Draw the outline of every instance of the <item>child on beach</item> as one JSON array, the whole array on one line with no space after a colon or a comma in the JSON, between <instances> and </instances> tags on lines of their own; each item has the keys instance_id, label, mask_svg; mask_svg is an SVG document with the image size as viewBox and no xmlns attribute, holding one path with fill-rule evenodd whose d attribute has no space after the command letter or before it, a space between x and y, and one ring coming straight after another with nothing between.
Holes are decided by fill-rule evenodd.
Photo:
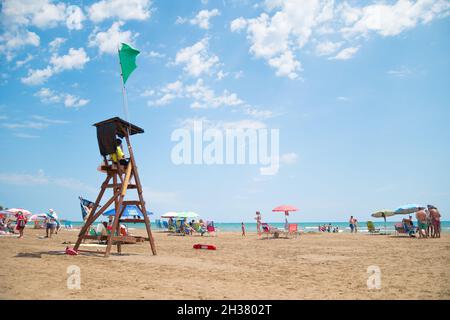
<instances>
[{"instance_id":1,"label":"child on beach","mask_svg":"<svg viewBox=\"0 0 450 320\"><path fill-rule=\"evenodd\" d=\"M245 236L245 226L243 222L242 222L241 226L242 232L242 236Z\"/></svg>"}]
</instances>

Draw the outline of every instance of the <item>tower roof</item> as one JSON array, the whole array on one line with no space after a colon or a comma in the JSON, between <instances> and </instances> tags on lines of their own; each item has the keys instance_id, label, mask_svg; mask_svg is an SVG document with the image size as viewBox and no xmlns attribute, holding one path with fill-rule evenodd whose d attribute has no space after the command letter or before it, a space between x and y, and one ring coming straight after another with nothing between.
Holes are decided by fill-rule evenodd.
<instances>
[{"instance_id":1,"label":"tower roof","mask_svg":"<svg viewBox=\"0 0 450 320\"><path fill-rule=\"evenodd\" d=\"M98 127L108 124L113 123L116 127L116 132L118 136L122 138L127 135L126 134L128 130L130 136L131 135L143 133L145 131L141 128L122 119L118 117L114 117L94 124L92 125Z\"/></svg>"}]
</instances>

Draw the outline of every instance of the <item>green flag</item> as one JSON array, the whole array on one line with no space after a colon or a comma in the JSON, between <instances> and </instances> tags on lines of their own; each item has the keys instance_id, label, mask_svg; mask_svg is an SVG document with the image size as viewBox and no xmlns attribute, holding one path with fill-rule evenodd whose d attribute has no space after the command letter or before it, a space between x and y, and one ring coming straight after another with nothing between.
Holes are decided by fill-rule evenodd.
<instances>
[{"instance_id":1,"label":"green flag","mask_svg":"<svg viewBox=\"0 0 450 320\"><path fill-rule=\"evenodd\" d=\"M119 51L119 56L122 72L123 79L124 85L130 75L136 68L136 56L141 52L124 43L122 43L122 45Z\"/></svg>"}]
</instances>

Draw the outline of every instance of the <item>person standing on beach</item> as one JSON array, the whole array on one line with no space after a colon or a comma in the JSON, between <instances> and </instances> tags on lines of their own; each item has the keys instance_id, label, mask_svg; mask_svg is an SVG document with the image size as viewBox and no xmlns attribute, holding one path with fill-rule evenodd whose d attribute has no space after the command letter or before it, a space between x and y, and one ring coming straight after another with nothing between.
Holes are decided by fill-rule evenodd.
<instances>
[{"instance_id":1,"label":"person standing on beach","mask_svg":"<svg viewBox=\"0 0 450 320\"><path fill-rule=\"evenodd\" d=\"M426 214L424 210L420 210L416 212L416 218L418 221L418 226L419 238L426 238L428 237L427 230L427 218Z\"/></svg>"},{"instance_id":2,"label":"person standing on beach","mask_svg":"<svg viewBox=\"0 0 450 320\"><path fill-rule=\"evenodd\" d=\"M24 233L25 225L26 227L27 220L21 211L18 211L16 215L16 228L19 232L19 237L17 238L22 238Z\"/></svg>"},{"instance_id":3,"label":"person standing on beach","mask_svg":"<svg viewBox=\"0 0 450 320\"><path fill-rule=\"evenodd\" d=\"M354 232L357 233L358 229L358 222L356 218L353 219Z\"/></svg>"},{"instance_id":4,"label":"person standing on beach","mask_svg":"<svg viewBox=\"0 0 450 320\"><path fill-rule=\"evenodd\" d=\"M51 238L56 228L56 220L51 213L54 211L51 209L48 211L51 212L47 214L46 221L46 238Z\"/></svg>"},{"instance_id":5,"label":"person standing on beach","mask_svg":"<svg viewBox=\"0 0 450 320\"><path fill-rule=\"evenodd\" d=\"M434 232L433 236L437 238L440 238L440 233L441 225L440 218L441 216L437 208L432 206L428 206L429 211L431 219L431 223L433 224L433 228Z\"/></svg>"},{"instance_id":6,"label":"person standing on beach","mask_svg":"<svg viewBox=\"0 0 450 320\"><path fill-rule=\"evenodd\" d=\"M245 236L245 226L243 222L242 222L241 226L242 232L242 236Z\"/></svg>"},{"instance_id":7,"label":"person standing on beach","mask_svg":"<svg viewBox=\"0 0 450 320\"><path fill-rule=\"evenodd\" d=\"M261 215L259 211L257 211L256 214L255 221L256 219L257 227L257 233L259 237L261 234Z\"/></svg>"},{"instance_id":8,"label":"person standing on beach","mask_svg":"<svg viewBox=\"0 0 450 320\"><path fill-rule=\"evenodd\" d=\"M351 233L353 233L354 229L354 219L352 215L349 220L349 226L351 230Z\"/></svg>"}]
</instances>

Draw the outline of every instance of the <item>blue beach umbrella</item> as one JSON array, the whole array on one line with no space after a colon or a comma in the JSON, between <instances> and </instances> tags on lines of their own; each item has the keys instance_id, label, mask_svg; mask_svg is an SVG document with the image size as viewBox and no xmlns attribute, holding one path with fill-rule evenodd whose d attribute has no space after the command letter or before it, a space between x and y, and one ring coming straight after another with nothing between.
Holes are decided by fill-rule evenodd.
<instances>
[{"instance_id":1,"label":"blue beach umbrella","mask_svg":"<svg viewBox=\"0 0 450 320\"><path fill-rule=\"evenodd\" d=\"M122 217L130 217L137 216L141 218L143 218L144 217L140 209L135 205L127 205L124 210ZM116 213L114 208L112 209L107 211L102 214L105 216L115 216ZM147 210L147 215L153 215L153 213L148 211Z\"/></svg>"},{"instance_id":2,"label":"blue beach umbrella","mask_svg":"<svg viewBox=\"0 0 450 320\"><path fill-rule=\"evenodd\" d=\"M425 206L420 205L416 204L409 204L398 207L394 212L396 214L409 214L425 209Z\"/></svg>"}]
</instances>

